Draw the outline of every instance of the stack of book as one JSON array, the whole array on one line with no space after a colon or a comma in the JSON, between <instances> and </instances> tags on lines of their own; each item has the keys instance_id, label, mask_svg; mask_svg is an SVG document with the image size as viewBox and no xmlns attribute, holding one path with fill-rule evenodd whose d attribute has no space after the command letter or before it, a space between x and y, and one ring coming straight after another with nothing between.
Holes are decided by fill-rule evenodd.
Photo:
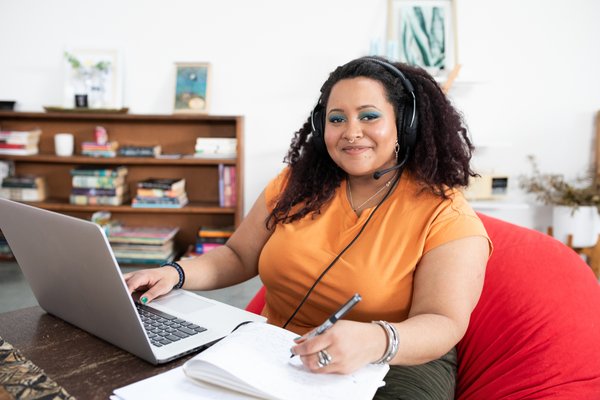
<instances>
[{"instance_id":1,"label":"stack of book","mask_svg":"<svg viewBox=\"0 0 600 400\"><path fill-rule=\"evenodd\" d=\"M115 141L111 142L102 143L92 142L82 142L82 154L85 155L95 157L115 157L117 153L118 146L118 142Z\"/></svg>"},{"instance_id":2,"label":"stack of book","mask_svg":"<svg viewBox=\"0 0 600 400\"><path fill-rule=\"evenodd\" d=\"M70 203L78 205L110 205L114 206L121 205L127 200L127 187L125 179L128 171L125 166L119 166L112 168L108 168L100 166L79 166L71 170L72 180L72 189L70 197Z\"/></svg>"},{"instance_id":3,"label":"stack of book","mask_svg":"<svg viewBox=\"0 0 600 400\"><path fill-rule=\"evenodd\" d=\"M202 226L198 229L198 233L194 251L195 255L203 254L217 247L224 245L229 238L233 233L233 227L218 227L220 228Z\"/></svg>"},{"instance_id":4,"label":"stack of book","mask_svg":"<svg viewBox=\"0 0 600 400\"><path fill-rule=\"evenodd\" d=\"M15 175L13 176L8 176L3 178L0 190L0 197L6 198L11 200L20 201L44 201L46 198L46 183L44 177L33 175Z\"/></svg>"},{"instance_id":5,"label":"stack of book","mask_svg":"<svg viewBox=\"0 0 600 400\"><path fill-rule=\"evenodd\" d=\"M14 259L14 256L3 233L0 230L0 260L10 260Z\"/></svg>"},{"instance_id":6,"label":"stack of book","mask_svg":"<svg viewBox=\"0 0 600 400\"><path fill-rule=\"evenodd\" d=\"M194 156L200 158L235 158L237 154L237 139L233 138L212 138L200 137L196 139Z\"/></svg>"},{"instance_id":7,"label":"stack of book","mask_svg":"<svg viewBox=\"0 0 600 400\"><path fill-rule=\"evenodd\" d=\"M185 190L185 178L150 178L143 181L138 182L136 196L132 202L132 207L139 208L180 208L186 205L188 202L187 194Z\"/></svg>"},{"instance_id":8,"label":"stack of book","mask_svg":"<svg viewBox=\"0 0 600 400\"><path fill-rule=\"evenodd\" d=\"M235 207L237 195L236 190L236 170L235 166L230 166L219 164L218 170L219 172L219 205L222 207Z\"/></svg>"},{"instance_id":9,"label":"stack of book","mask_svg":"<svg viewBox=\"0 0 600 400\"><path fill-rule=\"evenodd\" d=\"M161 145L142 146L127 145L119 147L118 151L118 155L124 157L157 157L161 155Z\"/></svg>"},{"instance_id":10,"label":"stack of book","mask_svg":"<svg viewBox=\"0 0 600 400\"><path fill-rule=\"evenodd\" d=\"M38 154L38 146L41 133L41 129L34 129L36 130L24 131L0 131L0 154L11 155L33 155Z\"/></svg>"},{"instance_id":11,"label":"stack of book","mask_svg":"<svg viewBox=\"0 0 600 400\"><path fill-rule=\"evenodd\" d=\"M118 226L116 227L111 227L108 238L116 258L120 264L162 264L173 260L175 256L174 243L174 238L179 229L178 227L138 227Z\"/></svg>"}]
</instances>

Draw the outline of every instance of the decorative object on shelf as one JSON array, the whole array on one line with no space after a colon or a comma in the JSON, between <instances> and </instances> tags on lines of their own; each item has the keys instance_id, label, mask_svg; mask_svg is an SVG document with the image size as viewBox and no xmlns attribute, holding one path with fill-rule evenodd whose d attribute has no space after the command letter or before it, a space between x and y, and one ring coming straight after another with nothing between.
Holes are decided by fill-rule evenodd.
<instances>
[{"instance_id":1,"label":"decorative object on shelf","mask_svg":"<svg viewBox=\"0 0 600 400\"><path fill-rule=\"evenodd\" d=\"M468 200L498 200L506 197L508 189L508 185L509 177L505 175L486 174L482 174L477 177L471 177L469 180L469 186L464 191L465 198Z\"/></svg>"},{"instance_id":2,"label":"decorative object on shelf","mask_svg":"<svg viewBox=\"0 0 600 400\"><path fill-rule=\"evenodd\" d=\"M455 67L457 63L457 54L455 12L455 0L388 0L388 15L387 28L388 52L387 57L424 68L433 76L440 75L448 75Z\"/></svg>"},{"instance_id":3,"label":"decorative object on shelf","mask_svg":"<svg viewBox=\"0 0 600 400\"><path fill-rule=\"evenodd\" d=\"M563 175L553 174L541 174L534 156L529 155L528 159L532 165L533 172L532 176L522 176L520 180L520 187L528 193L534 194L543 204L553 206L553 231L554 237L566 244L568 236L572 234L572 246L577 247L587 247L595 244L600 232L600 186L596 177L590 173L587 177L577 179L574 183L567 182Z\"/></svg>"},{"instance_id":4,"label":"decorative object on shelf","mask_svg":"<svg viewBox=\"0 0 600 400\"><path fill-rule=\"evenodd\" d=\"M237 140L234 138L216 138L198 137L196 140L194 156L198 158L235 158L237 155Z\"/></svg>"},{"instance_id":5,"label":"decorative object on shelf","mask_svg":"<svg viewBox=\"0 0 600 400\"><path fill-rule=\"evenodd\" d=\"M65 157L72 156L74 152L74 135L70 133L58 133L54 135L55 154L58 156Z\"/></svg>"},{"instance_id":6,"label":"decorative object on shelf","mask_svg":"<svg viewBox=\"0 0 600 400\"><path fill-rule=\"evenodd\" d=\"M2 183L3 179L7 177L15 174L15 168L14 161L10 160L0 160L0 184Z\"/></svg>"},{"instance_id":7,"label":"decorative object on shelf","mask_svg":"<svg viewBox=\"0 0 600 400\"><path fill-rule=\"evenodd\" d=\"M82 109L118 109L122 108L120 61L118 52L113 50L81 50L64 51L65 62L65 90L64 107Z\"/></svg>"},{"instance_id":8,"label":"decorative object on shelf","mask_svg":"<svg viewBox=\"0 0 600 400\"><path fill-rule=\"evenodd\" d=\"M95 157L116 157L116 153L118 148L118 141L108 141L108 136L107 132L105 128L101 126L96 126L94 133L95 142L82 142L82 154L85 155Z\"/></svg>"},{"instance_id":9,"label":"decorative object on shelf","mask_svg":"<svg viewBox=\"0 0 600 400\"><path fill-rule=\"evenodd\" d=\"M10 111L14 110L16 102L17 101L11 100L0 100L0 110L6 110Z\"/></svg>"},{"instance_id":10,"label":"decorative object on shelf","mask_svg":"<svg viewBox=\"0 0 600 400\"><path fill-rule=\"evenodd\" d=\"M209 93L210 63L176 63L176 67L174 113L208 113L209 107Z\"/></svg>"}]
</instances>

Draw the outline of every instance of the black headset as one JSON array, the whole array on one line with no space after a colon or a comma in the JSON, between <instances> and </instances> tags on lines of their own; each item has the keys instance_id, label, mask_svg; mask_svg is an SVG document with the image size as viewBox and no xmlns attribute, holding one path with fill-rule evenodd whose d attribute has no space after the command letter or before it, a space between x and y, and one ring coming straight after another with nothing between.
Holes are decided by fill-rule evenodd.
<instances>
[{"instance_id":1,"label":"black headset","mask_svg":"<svg viewBox=\"0 0 600 400\"><path fill-rule=\"evenodd\" d=\"M407 160L410 151L414 149L416 142L418 121L415 92L412 84L406 77L402 71L392 64L383 60L372 57L362 57L359 61L371 62L380 65L393 74L398 77L409 98L406 103L402 118L398 116L396 121L398 142L401 148L404 151L402 159ZM322 102L322 97L312 111L310 117L313 140L318 151L323 154L327 154L324 138L325 118L325 106Z\"/></svg>"}]
</instances>

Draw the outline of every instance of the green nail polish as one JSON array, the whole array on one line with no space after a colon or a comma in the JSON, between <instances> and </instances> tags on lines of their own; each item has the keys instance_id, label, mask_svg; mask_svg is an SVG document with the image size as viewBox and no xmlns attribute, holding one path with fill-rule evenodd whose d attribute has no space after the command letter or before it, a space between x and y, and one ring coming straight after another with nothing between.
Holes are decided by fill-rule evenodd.
<instances>
[{"instance_id":1,"label":"green nail polish","mask_svg":"<svg viewBox=\"0 0 600 400\"><path fill-rule=\"evenodd\" d=\"M292 340L296 341L302 338L300 337L302 336L298 336L296 337Z\"/></svg>"},{"instance_id":2,"label":"green nail polish","mask_svg":"<svg viewBox=\"0 0 600 400\"><path fill-rule=\"evenodd\" d=\"M147 297L143 296L145 297L141 297L141 299L140 299L143 304L146 304L148 300Z\"/></svg>"}]
</instances>

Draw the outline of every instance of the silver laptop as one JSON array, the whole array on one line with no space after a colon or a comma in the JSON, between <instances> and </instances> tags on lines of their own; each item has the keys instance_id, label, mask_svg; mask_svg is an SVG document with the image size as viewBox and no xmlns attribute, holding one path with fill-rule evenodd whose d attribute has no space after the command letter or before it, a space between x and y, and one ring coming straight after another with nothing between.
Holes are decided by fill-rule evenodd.
<instances>
[{"instance_id":1,"label":"silver laptop","mask_svg":"<svg viewBox=\"0 0 600 400\"><path fill-rule=\"evenodd\" d=\"M153 364L167 362L183 355L206 347L228 334L240 324L246 321L264 322L265 318L184 290L175 290L167 295L153 301L140 313L129 292L103 229L95 223L0 198L0 226L40 306L48 312ZM169 326L175 324L177 329L167 332L159 326ZM141 313L150 318L144 329ZM172 323L164 325L161 317ZM164 337L165 333L172 333L171 337ZM157 330L162 336L157 337Z\"/></svg>"}]
</instances>

